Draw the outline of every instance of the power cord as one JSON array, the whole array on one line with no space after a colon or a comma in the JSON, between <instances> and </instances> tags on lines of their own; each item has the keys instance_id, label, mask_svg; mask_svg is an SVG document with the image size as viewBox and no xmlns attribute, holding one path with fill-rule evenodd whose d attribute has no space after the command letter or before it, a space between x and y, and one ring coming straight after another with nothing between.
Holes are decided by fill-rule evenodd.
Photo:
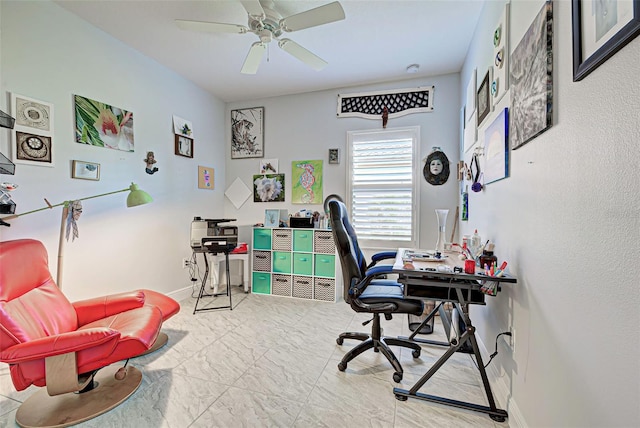
<instances>
[{"instance_id":1,"label":"power cord","mask_svg":"<svg viewBox=\"0 0 640 428\"><path fill-rule=\"evenodd\" d=\"M497 356L498 352L498 339L503 335L511 337L512 333L508 331L506 332L499 333L496 337L495 342L495 349L493 353L490 356L488 361L484 367L486 369L492 361L495 356ZM473 360L476 367L478 367L477 363L474 358Z\"/></svg>"}]
</instances>

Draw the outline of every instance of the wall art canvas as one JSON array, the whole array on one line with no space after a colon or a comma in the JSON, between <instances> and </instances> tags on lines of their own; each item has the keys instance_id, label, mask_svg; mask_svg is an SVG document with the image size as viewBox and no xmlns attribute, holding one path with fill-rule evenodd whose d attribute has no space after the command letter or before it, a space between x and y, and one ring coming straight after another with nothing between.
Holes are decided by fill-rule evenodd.
<instances>
[{"instance_id":1,"label":"wall art canvas","mask_svg":"<svg viewBox=\"0 0 640 428\"><path fill-rule=\"evenodd\" d=\"M292 204L323 204L323 160L304 160L302 161L292 161Z\"/></svg>"},{"instance_id":2,"label":"wall art canvas","mask_svg":"<svg viewBox=\"0 0 640 428\"><path fill-rule=\"evenodd\" d=\"M231 148L231 159L252 158L262 158L264 155L264 107L251 108L231 110L231 131L232 135Z\"/></svg>"},{"instance_id":3,"label":"wall art canvas","mask_svg":"<svg viewBox=\"0 0 640 428\"><path fill-rule=\"evenodd\" d=\"M623 47L640 34L640 2L628 0L572 0L573 61L574 81L581 80L615 54Z\"/></svg>"},{"instance_id":4,"label":"wall art canvas","mask_svg":"<svg viewBox=\"0 0 640 428\"><path fill-rule=\"evenodd\" d=\"M475 143L477 139L477 123L476 114L471 119L466 125L464 132L464 152L467 152Z\"/></svg>"},{"instance_id":5,"label":"wall art canvas","mask_svg":"<svg viewBox=\"0 0 640 428\"><path fill-rule=\"evenodd\" d=\"M174 134L182 135L182 136L190 138L194 138L193 127L192 122L175 115L173 115Z\"/></svg>"},{"instance_id":6,"label":"wall art canvas","mask_svg":"<svg viewBox=\"0 0 640 428\"><path fill-rule=\"evenodd\" d=\"M260 161L260 165L259 169L260 174L274 174L278 173L278 159L264 159Z\"/></svg>"},{"instance_id":7,"label":"wall art canvas","mask_svg":"<svg viewBox=\"0 0 640 428\"><path fill-rule=\"evenodd\" d=\"M277 228L279 225L280 214L280 210L278 209L269 209L265 210L265 218L264 227L269 228Z\"/></svg>"},{"instance_id":8,"label":"wall art canvas","mask_svg":"<svg viewBox=\"0 0 640 428\"><path fill-rule=\"evenodd\" d=\"M230 201L236 209L240 208L252 194L251 190L247 186L238 176L225 192L225 195Z\"/></svg>"},{"instance_id":9,"label":"wall art canvas","mask_svg":"<svg viewBox=\"0 0 640 428\"><path fill-rule=\"evenodd\" d=\"M77 95L74 95L75 109L75 134L76 142L89 145L130 152L134 151L133 113L122 108L118 107Z\"/></svg>"},{"instance_id":10,"label":"wall art canvas","mask_svg":"<svg viewBox=\"0 0 640 428\"><path fill-rule=\"evenodd\" d=\"M22 164L52 167L54 166L53 138L54 126L54 109L52 104L22 95L11 93L11 107L15 120L14 127L11 133L12 141L12 152L13 162Z\"/></svg>"},{"instance_id":11,"label":"wall art canvas","mask_svg":"<svg viewBox=\"0 0 640 428\"><path fill-rule=\"evenodd\" d=\"M285 178L285 174L268 174L264 175L253 175L254 193L254 202L281 202L285 200L285 186L284 182Z\"/></svg>"},{"instance_id":12,"label":"wall art canvas","mask_svg":"<svg viewBox=\"0 0 640 428\"><path fill-rule=\"evenodd\" d=\"M509 2L504 7L503 12L494 30L493 38L494 54L494 67L493 78L491 84L491 94L494 107L502 98L509 87L508 75L509 46L508 42L509 32Z\"/></svg>"},{"instance_id":13,"label":"wall art canvas","mask_svg":"<svg viewBox=\"0 0 640 428\"><path fill-rule=\"evenodd\" d=\"M214 169L210 167L204 166L198 166L198 188L200 189L215 190L214 179Z\"/></svg>"},{"instance_id":14,"label":"wall art canvas","mask_svg":"<svg viewBox=\"0 0 640 428\"><path fill-rule=\"evenodd\" d=\"M517 149L545 131L552 125L552 104L553 82L552 76L553 62L552 46L553 42L552 1L547 1L513 52L510 61L511 109L509 114L510 126L509 124L511 148Z\"/></svg>"},{"instance_id":15,"label":"wall art canvas","mask_svg":"<svg viewBox=\"0 0 640 428\"><path fill-rule=\"evenodd\" d=\"M474 114L476 111L476 93L477 75L477 71L475 68L472 72L466 87L466 122L470 121L475 115Z\"/></svg>"},{"instance_id":16,"label":"wall art canvas","mask_svg":"<svg viewBox=\"0 0 640 428\"><path fill-rule=\"evenodd\" d=\"M508 177L509 173L509 157L508 134L508 109L504 108L497 116L493 122L489 125L485 131L485 152L484 183L488 184L502 179Z\"/></svg>"},{"instance_id":17,"label":"wall art canvas","mask_svg":"<svg viewBox=\"0 0 640 428\"><path fill-rule=\"evenodd\" d=\"M72 178L78 179L82 179L98 181L100 180L100 163L89 162L77 160L73 160L72 165Z\"/></svg>"}]
</instances>

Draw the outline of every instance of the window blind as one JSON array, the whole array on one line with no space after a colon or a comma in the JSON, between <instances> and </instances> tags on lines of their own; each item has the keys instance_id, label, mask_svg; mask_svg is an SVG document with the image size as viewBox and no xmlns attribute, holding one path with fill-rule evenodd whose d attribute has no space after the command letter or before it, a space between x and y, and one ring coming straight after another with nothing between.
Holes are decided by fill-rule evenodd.
<instances>
[{"instance_id":1,"label":"window blind","mask_svg":"<svg viewBox=\"0 0 640 428\"><path fill-rule=\"evenodd\" d=\"M415 166L415 138L408 136L406 132L399 136L391 130L390 133L378 132L351 139L350 165L351 169L351 216L359 241L374 241L381 246L405 245L416 241L415 218Z\"/></svg>"}]
</instances>

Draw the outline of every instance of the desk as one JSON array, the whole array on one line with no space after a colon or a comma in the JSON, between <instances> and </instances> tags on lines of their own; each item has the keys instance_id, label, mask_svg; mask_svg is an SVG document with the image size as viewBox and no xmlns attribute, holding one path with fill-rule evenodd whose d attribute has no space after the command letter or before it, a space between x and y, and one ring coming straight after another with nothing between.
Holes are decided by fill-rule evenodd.
<instances>
[{"instance_id":1,"label":"desk","mask_svg":"<svg viewBox=\"0 0 640 428\"><path fill-rule=\"evenodd\" d=\"M499 285L503 283L517 283L516 278L506 275L498 278L481 275L439 271L437 266L447 266L451 269L463 266L455 252L445 253L446 257L441 261L413 261L414 270L403 268L403 256L408 249L399 248L392 272L399 274L398 281L404 285L404 294L408 297L426 300L445 301L451 302L465 323L465 330L460 334L454 322L448 335L450 342L425 342L449 347L448 349L416 383L410 390L394 388L394 393L397 399L403 401L409 397L479 412L487 413L494 420L502 422L509 416L505 410L497 408L491 389L478 346L474 327L469 316L469 304L485 304L485 295L481 290L482 283L488 280L497 282L496 293L500 290ZM422 393L418 392L449 358L467 342L469 342L479 370L489 405L485 406ZM441 306L438 304L423 323L427 323ZM412 250L418 252L424 252L424 250ZM416 331L420 331L421 325Z\"/></svg>"}]
</instances>

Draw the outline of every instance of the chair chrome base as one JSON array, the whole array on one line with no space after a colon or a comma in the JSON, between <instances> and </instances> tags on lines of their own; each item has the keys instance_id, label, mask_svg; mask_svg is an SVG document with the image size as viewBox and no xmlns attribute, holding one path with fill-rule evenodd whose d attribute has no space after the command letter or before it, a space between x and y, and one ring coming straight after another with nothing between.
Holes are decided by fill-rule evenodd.
<instances>
[{"instance_id":1,"label":"chair chrome base","mask_svg":"<svg viewBox=\"0 0 640 428\"><path fill-rule=\"evenodd\" d=\"M126 376L121 380L116 380L116 372L123 366L119 363L101 369L93 379L98 385L90 391L79 393L70 393L54 396L49 396L45 386L25 401L19 408L16 414L16 423L21 427L27 428L44 427L66 427L91 419L112 409L119 405L135 392L141 383L143 374L133 366L126 366Z\"/></svg>"},{"instance_id":2,"label":"chair chrome base","mask_svg":"<svg viewBox=\"0 0 640 428\"><path fill-rule=\"evenodd\" d=\"M365 351L373 348L375 352L381 352L387 359L393 367L395 371L393 378L395 382L401 382L403 375L403 371L402 366L389 346L398 346L413 349L412 356L418 358L421 352L421 348L419 344L402 338L386 337L381 335L380 318L380 314L375 313L373 318L372 335L356 332L346 332L341 334L336 341L339 345L343 344L344 339L352 339L361 340L362 342L345 354L338 366L339 371L345 371L347 367L347 363Z\"/></svg>"}]
</instances>

